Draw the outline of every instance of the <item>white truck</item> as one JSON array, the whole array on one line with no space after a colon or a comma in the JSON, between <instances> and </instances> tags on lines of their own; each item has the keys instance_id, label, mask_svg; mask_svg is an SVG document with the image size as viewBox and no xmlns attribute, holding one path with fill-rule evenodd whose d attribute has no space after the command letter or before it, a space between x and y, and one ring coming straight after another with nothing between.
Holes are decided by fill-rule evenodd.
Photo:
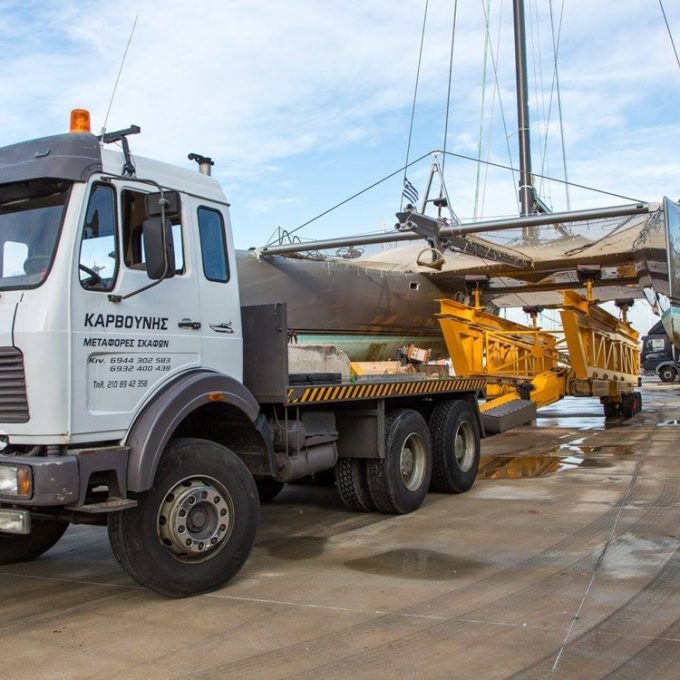
<instances>
[{"instance_id":1,"label":"white truck","mask_svg":"<svg viewBox=\"0 0 680 680\"><path fill-rule=\"evenodd\" d=\"M22 142L0 150L0 565L32 559L54 546L70 523L107 524L112 551L125 571L139 583L167 596L179 597L217 589L238 571L250 553L258 524L260 500L272 499L285 482L334 468L337 487L348 509L400 514L416 510L430 487L443 492L463 492L472 485L477 471L482 428L477 401L484 380L415 376L371 377L349 381L334 374L289 375L286 309L273 289L271 304L242 308L227 203L218 182L209 175L130 155L127 136L139 128L94 137L75 114L70 133ZM105 147L116 140L123 151Z\"/></svg>"}]
</instances>

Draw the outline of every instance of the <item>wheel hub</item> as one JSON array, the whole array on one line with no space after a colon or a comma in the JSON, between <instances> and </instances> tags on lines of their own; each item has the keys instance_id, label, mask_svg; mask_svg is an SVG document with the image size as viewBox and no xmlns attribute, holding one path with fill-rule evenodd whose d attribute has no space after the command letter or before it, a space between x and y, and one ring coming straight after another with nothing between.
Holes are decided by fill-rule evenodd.
<instances>
[{"instance_id":1,"label":"wheel hub","mask_svg":"<svg viewBox=\"0 0 680 680\"><path fill-rule=\"evenodd\" d=\"M226 493L216 481L204 478L190 478L178 483L166 496L158 514L158 534L163 544L174 554L185 559L204 559L220 549L228 538L232 516Z\"/></svg>"},{"instance_id":2,"label":"wheel hub","mask_svg":"<svg viewBox=\"0 0 680 680\"><path fill-rule=\"evenodd\" d=\"M410 490L415 490L420 487L427 467L427 457L425 445L419 434L413 433L407 437L402 447L400 457L400 471L404 485Z\"/></svg>"},{"instance_id":3,"label":"wheel hub","mask_svg":"<svg viewBox=\"0 0 680 680\"><path fill-rule=\"evenodd\" d=\"M458 429L454 438L454 454L459 467L464 472L468 470L472 464L474 456L474 442L470 428L467 423L463 423Z\"/></svg>"},{"instance_id":4,"label":"wheel hub","mask_svg":"<svg viewBox=\"0 0 680 680\"><path fill-rule=\"evenodd\" d=\"M401 459L401 473L404 480L408 480L412 474L414 465L414 460L413 451L409 448L405 447L402 452Z\"/></svg>"}]
</instances>

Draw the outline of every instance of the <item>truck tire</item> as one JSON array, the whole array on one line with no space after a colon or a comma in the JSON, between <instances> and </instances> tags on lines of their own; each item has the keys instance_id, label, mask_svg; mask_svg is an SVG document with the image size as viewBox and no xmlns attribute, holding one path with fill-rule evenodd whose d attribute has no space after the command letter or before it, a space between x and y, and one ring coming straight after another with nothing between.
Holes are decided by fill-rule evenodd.
<instances>
[{"instance_id":1,"label":"truck tire","mask_svg":"<svg viewBox=\"0 0 680 680\"><path fill-rule=\"evenodd\" d=\"M283 488L284 484L270 477L257 477L255 480L259 498L261 503L267 503L273 501Z\"/></svg>"},{"instance_id":2,"label":"truck tire","mask_svg":"<svg viewBox=\"0 0 680 680\"><path fill-rule=\"evenodd\" d=\"M602 401L605 420L609 420L617 417L620 411L619 404L608 399Z\"/></svg>"},{"instance_id":3,"label":"truck tire","mask_svg":"<svg viewBox=\"0 0 680 680\"><path fill-rule=\"evenodd\" d=\"M354 512L370 512L375 511L376 507L373 501L368 484L365 459L345 458L340 458L337 463L335 469L336 484L342 500L347 509Z\"/></svg>"},{"instance_id":4,"label":"truck tire","mask_svg":"<svg viewBox=\"0 0 680 680\"><path fill-rule=\"evenodd\" d=\"M30 534L24 535L0 534L0 565L4 565L33 560L54 546L61 538L69 526L68 522L57 520L44 520L32 519L32 530Z\"/></svg>"},{"instance_id":5,"label":"truck tire","mask_svg":"<svg viewBox=\"0 0 680 680\"><path fill-rule=\"evenodd\" d=\"M439 403L432 412L429 423L432 440L433 469L431 486L436 491L444 493L462 493L470 489L475 481L479 465L480 453L480 435L478 422L474 412L469 403L459 400L450 400Z\"/></svg>"},{"instance_id":6,"label":"truck tire","mask_svg":"<svg viewBox=\"0 0 680 680\"><path fill-rule=\"evenodd\" d=\"M642 396L641 392L637 391L633 391L634 399L634 403L635 413L641 413L642 411Z\"/></svg>"},{"instance_id":7,"label":"truck tire","mask_svg":"<svg viewBox=\"0 0 680 680\"><path fill-rule=\"evenodd\" d=\"M625 419L631 418L635 414L634 407L634 398L632 393L626 393L621 396L621 406L620 408L622 417Z\"/></svg>"},{"instance_id":8,"label":"truck tire","mask_svg":"<svg viewBox=\"0 0 680 680\"><path fill-rule=\"evenodd\" d=\"M432 458L430 436L426 421L418 411L407 409L394 410L386 419L385 430L385 459L371 459L366 461L368 485L372 499L378 511L389 514L405 514L416 510L422 503L428 491L432 472Z\"/></svg>"},{"instance_id":9,"label":"truck tire","mask_svg":"<svg viewBox=\"0 0 680 680\"><path fill-rule=\"evenodd\" d=\"M242 567L252 548L259 517L259 503L256 485L247 467L236 455L224 446L205 440L188 438L171 440L164 451L154 479L153 488L138 497L138 507L110 514L108 525L109 538L114 555L124 570L138 583L167 597L183 597L211 591L221 587Z\"/></svg>"},{"instance_id":10,"label":"truck tire","mask_svg":"<svg viewBox=\"0 0 680 680\"><path fill-rule=\"evenodd\" d=\"M659 376L662 382L666 383L670 383L674 382L677 376L677 372L675 368L671 366L665 366L659 370Z\"/></svg>"}]
</instances>

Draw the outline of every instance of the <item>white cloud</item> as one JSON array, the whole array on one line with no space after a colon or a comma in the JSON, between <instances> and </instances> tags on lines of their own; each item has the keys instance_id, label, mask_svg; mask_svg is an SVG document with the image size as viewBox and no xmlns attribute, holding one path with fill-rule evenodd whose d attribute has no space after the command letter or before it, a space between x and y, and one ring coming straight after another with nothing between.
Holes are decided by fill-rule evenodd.
<instances>
[{"instance_id":1,"label":"white cloud","mask_svg":"<svg viewBox=\"0 0 680 680\"><path fill-rule=\"evenodd\" d=\"M66 129L69 109L81 106L91 109L95 129L102 125L123 52L135 15L139 18L108 124L110 130L138 123L144 132L133 140L134 152L184 164L190 150L210 155L236 209L256 226L247 233L256 239L259 228L271 231L261 194L273 193L271 204L285 211L276 217L297 223L399 166L404 156L422 18L422 2L312 0L196 1L119 0L115 3L66 0L59 3L0 1L0 38L4 47L0 64L0 145ZM680 123L676 121L680 77L660 15L647 1L573 0L566 4L559 63L570 179L652 199L675 188ZM482 79L483 21L480 3L459 3L448 149L474 155L477 148ZM411 158L442 144L452 4L444 0L431 0ZM550 31L546 4L541 4L538 18L530 5L530 83L543 82L544 96L532 95L532 119L541 133L535 139L534 167L540 169L541 144L547 127L543 116L552 79ZM502 102L510 134L515 126L510 3L492 2L492 43L502 5L504 27L499 57ZM476 189L476 167L448 160L449 186L462 215L471 215ZM516 191L508 174L491 171L485 193L487 214L509 214L516 204ZM562 174L555 100L548 129L550 174ZM509 162L496 96L490 160ZM488 70L484 155L492 100L493 74ZM294 164L296 159L325 164L331 174L309 171ZM670 24L680 30L680 11L668 6ZM283 193L278 182L296 173L294 187ZM424 181L425 167L408 175ZM374 205L392 205L383 193ZM394 199L400 178L388 186ZM559 186L549 189L563 203ZM375 223L379 217L370 211L366 222ZM514 159L516 137L509 138ZM286 195L283 208L276 196Z\"/></svg>"}]
</instances>

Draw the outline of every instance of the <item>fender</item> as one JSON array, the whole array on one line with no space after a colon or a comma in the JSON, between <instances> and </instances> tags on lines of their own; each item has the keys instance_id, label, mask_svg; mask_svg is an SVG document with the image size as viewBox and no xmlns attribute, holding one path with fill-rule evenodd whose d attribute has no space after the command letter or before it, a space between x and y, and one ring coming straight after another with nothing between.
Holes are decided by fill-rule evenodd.
<instances>
[{"instance_id":1,"label":"fender","mask_svg":"<svg viewBox=\"0 0 680 680\"><path fill-rule=\"evenodd\" d=\"M163 387L145 406L135 420L124 442L130 449L127 476L128 490L138 492L150 489L163 451L172 433L185 417L198 408L214 400L209 396L219 392L222 396L220 402L230 404L242 412L254 426L262 438L270 461L270 467L273 467L273 449L263 417L258 417L260 409L258 402L245 386L233 378L211 371L199 370L183 374Z\"/></svg>"}]
</instances>

